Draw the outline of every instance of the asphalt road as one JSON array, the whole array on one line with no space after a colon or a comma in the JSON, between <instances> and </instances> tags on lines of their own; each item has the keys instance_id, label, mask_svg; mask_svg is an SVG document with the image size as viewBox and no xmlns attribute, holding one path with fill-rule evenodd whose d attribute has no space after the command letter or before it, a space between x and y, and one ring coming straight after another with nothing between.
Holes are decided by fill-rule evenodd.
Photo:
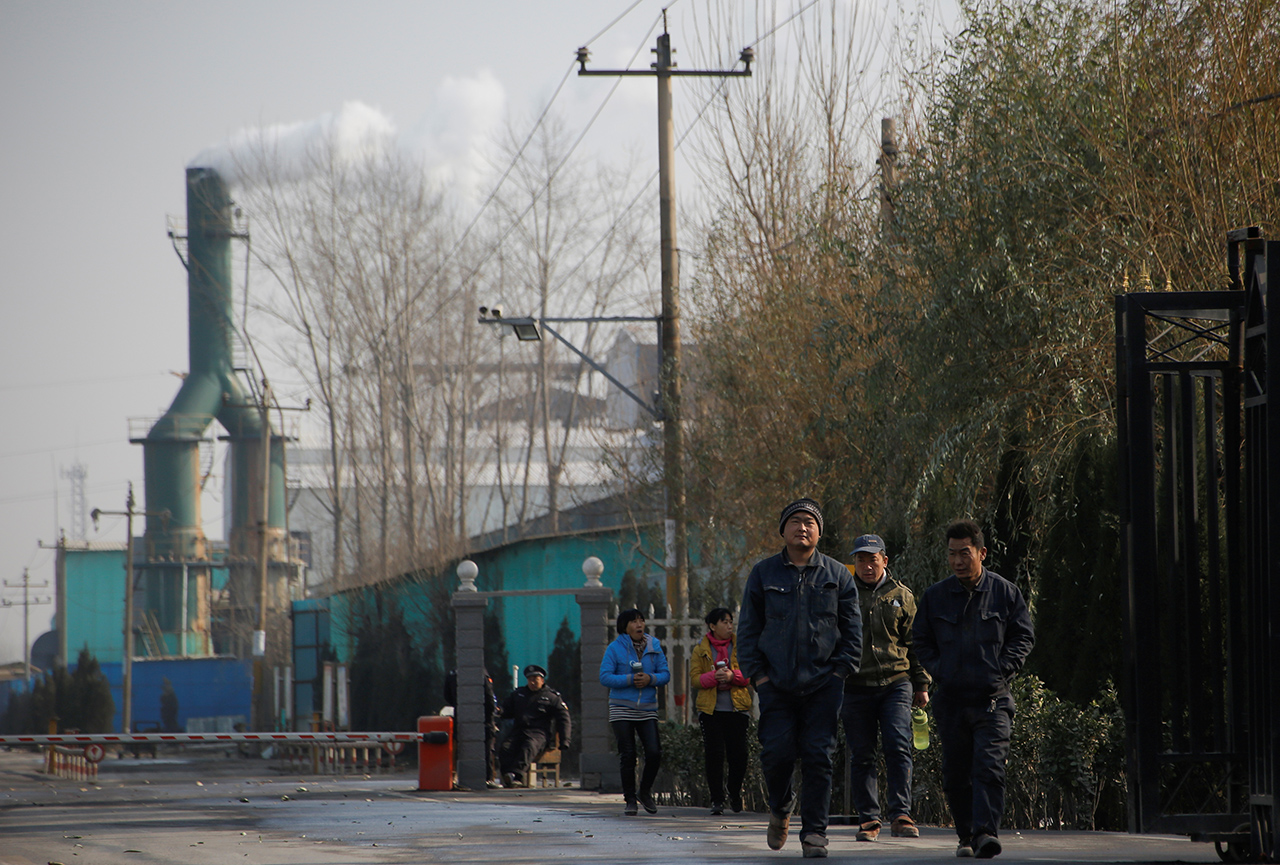
<instances>
[{"instance_id":1,"label":"asphalt road","mask_svg":"<svg viewBox=\"0 0 1280 865\"><path fill-rule=\"evenodd\" d=\"M383 863L504 863L544 862L683 863L772 863L801 858L795 837L779 853L766 849L764 814L708 816L703 809L663 807L654 816L623 817L620 798L571 788L437 793L416 791L416 774L328 777L284 775L269 761L245 759L215 748L134 760L109 757L102 763L97 784L62 780L40 774L41 759L31 752L0 752L0 865L151 865L165 862L198 865L379 865ZM1005 832L1003 862L1135 862L1218 862L1213 846L1174 837L1074 832ZM954 861L955 836L950 829L923 826L920 840L882 838L873 844L854 842L852 826L831 827L831 860L910 864Z\"/></svg>"}]
</instances>

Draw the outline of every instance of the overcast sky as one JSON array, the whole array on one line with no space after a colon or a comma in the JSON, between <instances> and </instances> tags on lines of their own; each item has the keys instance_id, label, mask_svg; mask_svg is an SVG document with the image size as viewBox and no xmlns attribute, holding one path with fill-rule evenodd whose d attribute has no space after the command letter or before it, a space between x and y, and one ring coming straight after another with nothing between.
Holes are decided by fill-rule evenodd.
<instances>
[{"instance_id":1,"label":"overcast sky","mask_svg":"<svg viewBox=\"0 0 1280 865\"><path fill-rule=\"evenodd\" d=\"M0 395L0 568L0 599L19 604L23 569L29 569L36 597L52 597L53 545L61 529L71 533L70 483L62 474L77 462L85 466L87 507L121 511L131 480L142 508L142 449L128 443L130 418L156 418L169 406L187 366L185 272L166 235L166 216L185 213L184 168L198 155L252 129L305 131L340 121L381 127L426 156L434 171L474 206L491 182L479 150L508 117L527 123L543 109L573 63L575 51L632 5L632 0L474 0L464 3L401 0L189 3L140 0L0 0ZM583 145L584 152L633 151L640 160L654 160L654 83L649 77L624 80ZM662 3L645 0L592 43L592 66L618 68L643 47L636 65L645 69ZM613 80L574 77L567 81L554 107L575 135L601 103ZM691 63L692 16L705 16L710 0L667 1L678 61ZM0 608L0 663L22 659L22 607ZM124 541L124 518L106 517L87 539ZM51 627L52 603L31 608L31 640ZM206 534L221 539L221 523L206 509ZM728 62L750 39L722 47ZM834 2L852 7L850 0L822 0L807 16ZM808 3L779 1L786 15ZM743 21L741 33L759 32L753 22ZM744 10L769 5L735 1Z\"/></svg>"}]
</instances>

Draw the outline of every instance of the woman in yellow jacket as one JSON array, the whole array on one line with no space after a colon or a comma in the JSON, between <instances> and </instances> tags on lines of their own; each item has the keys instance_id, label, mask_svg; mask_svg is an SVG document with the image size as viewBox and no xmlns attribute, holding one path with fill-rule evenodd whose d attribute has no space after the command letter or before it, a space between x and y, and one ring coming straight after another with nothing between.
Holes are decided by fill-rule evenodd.
<instances>
[{"instance_id":1,"label":"woman in yellow jacket","mask_svg":"<svg viewBox=\"0 0 1280 865\"><path fill-rule=\"evenodd\" d=\"M691 677L697 689L695 702L704 743L707 779L712 803L710 814L723 815L726 800L724 765L728 765L728 805L735 814L742 811L742 788L748 762L747 731L752 699L746 678L738 666L733 616L727 608L719 607L708 612L704 619L710 631L692 652Z\"/></svg>"}]
</instances>

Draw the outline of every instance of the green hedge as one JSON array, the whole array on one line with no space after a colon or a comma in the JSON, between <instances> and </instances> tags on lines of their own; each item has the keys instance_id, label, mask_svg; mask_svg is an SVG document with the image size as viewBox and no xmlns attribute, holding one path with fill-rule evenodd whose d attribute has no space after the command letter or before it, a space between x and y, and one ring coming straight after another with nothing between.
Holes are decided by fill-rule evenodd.
<instances>
[{"instance_id":1,"label":"green hedge","mask_svg":"<svg viewBox=\"0 0 1280 865\"><path fill-rule=\"evenodd\" d=\"M1058 698L1034 676L1022 676L1012 687L1017 705L1008 769L1004 826L1016 829L1097 829L1124 830L1126 823L1124 760L1124 726L1114 688L1108 687L1101 698L1083 707ZM654 792L664 805L709 807L700 728L667 722L660 725L664 764ZM950 825L941 784L941 753L934 728L930 748L915 754L913 804L915 820L927 824ZM759 748L754 720L748 734L750 760L744 787L744 806L751 811L766 811L766 799L758 756ZM845 800L845 748L842 730L839 736L832 799L832 814L849 813Z\"/></svg>"}]
</instances>

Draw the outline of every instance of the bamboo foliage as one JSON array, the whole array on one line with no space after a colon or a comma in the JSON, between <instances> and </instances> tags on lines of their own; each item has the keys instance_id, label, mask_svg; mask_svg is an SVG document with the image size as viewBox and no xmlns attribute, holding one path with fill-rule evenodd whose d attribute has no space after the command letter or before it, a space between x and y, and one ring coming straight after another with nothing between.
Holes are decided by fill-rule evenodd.
<instances>
[{"instance_id":1,"label":"bamboo foliage","mask_svg":"<svg viewBox=\"0 0 1280 865\"><path fill-rule=\"evenodd\" d=\"M714 536L746 540L747 551L727 543L714 566L724 578L777 543L772 515L795 495L814 495L827 506L827 551L843 556L847 539L869 529L890 536L895 573L922 589L941 574L939 527L957 516L974 516L987 525L992 567L1019 581L1034 603L1057 604L1064 555L1088 562L1067 580L1116 584L1116 503L1067 480L1089 476L1110 490L1115 456L1113 295L1129 286L1192 290L1225 287L1224 232L1251 223L1273 235L1280 173L1280 71L1274 50L1280 18L1272 0L1113 4L1071 0L965 3L964 29L938 54L916 59L902 74L906 101L893 108L901 133L890 225L876 222L877 165L846 148L829 158L803 158L840 139L827 87L796 81L783 101L764 83L740 104L725 102L714 134L720 156L718 207L704 230L697 287L705 419L690 435L694 473ZM809 50L826 54L817 68L842 70L857 41L816 39ZM1078 549L1085 536L1104 546L1101 553ZM1115 628L1092 618L1089 629Z\"/></svg>"}]
</instances>

